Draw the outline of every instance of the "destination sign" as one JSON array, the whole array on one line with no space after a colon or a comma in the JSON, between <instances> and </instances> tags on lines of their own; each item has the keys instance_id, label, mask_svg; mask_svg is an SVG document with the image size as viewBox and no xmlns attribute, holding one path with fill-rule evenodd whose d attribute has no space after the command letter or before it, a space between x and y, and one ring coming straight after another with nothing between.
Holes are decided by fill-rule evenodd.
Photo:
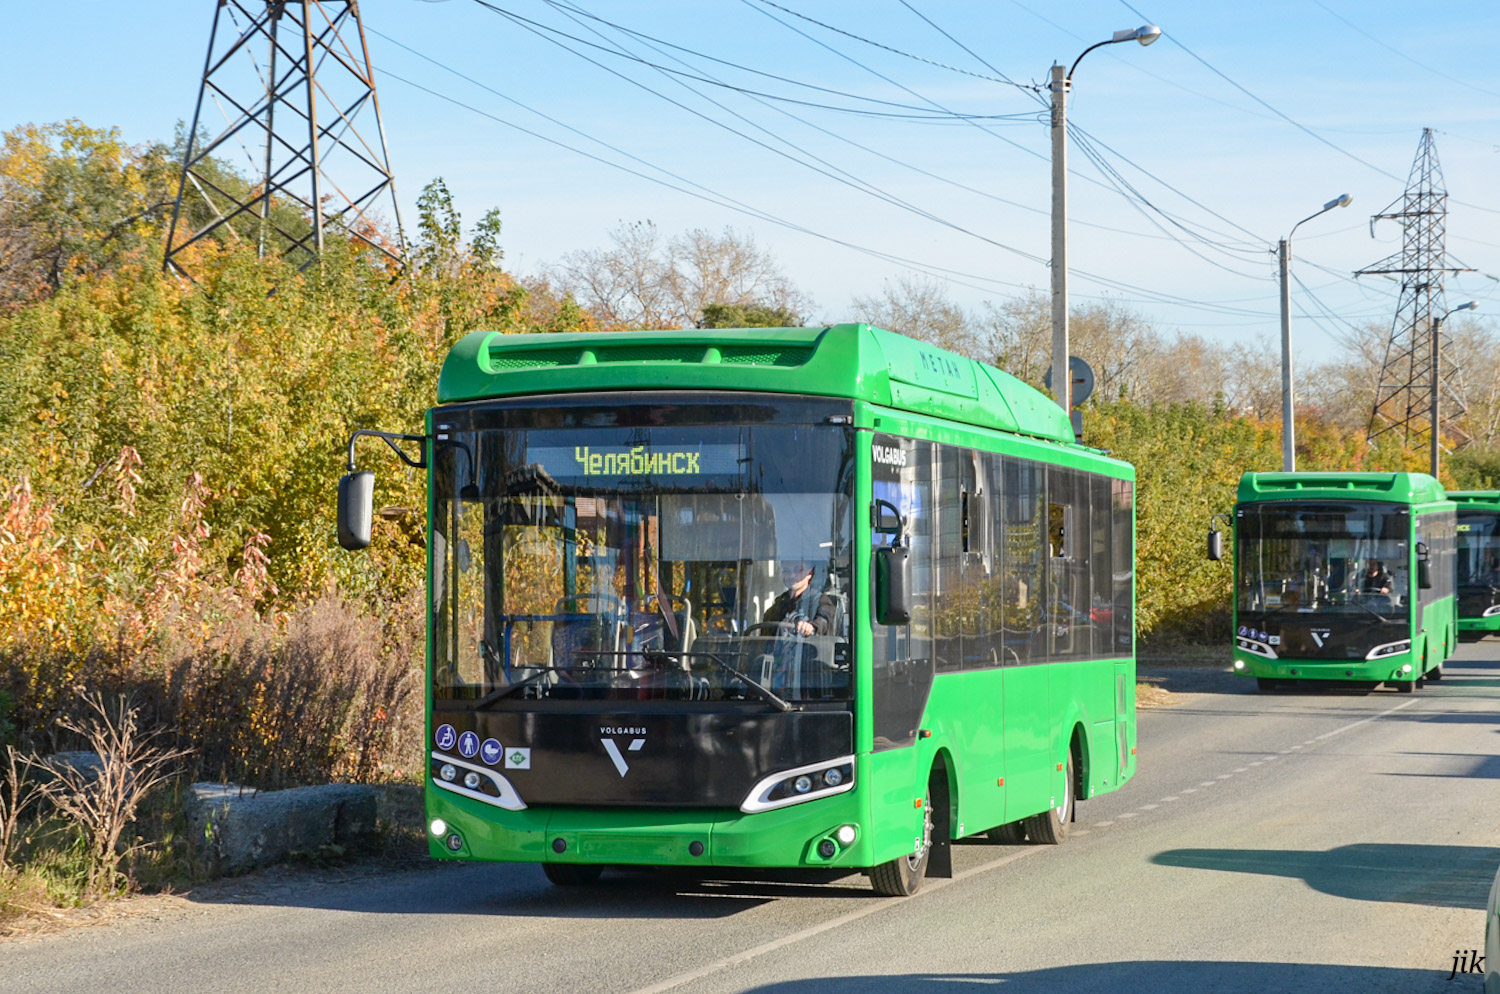
<instances>
[{"instance_id":1,"label":"destination sign","mask_svg":"<svg viewBox=\"0 0 1500 994\"><path fill-rule=\"evenodd\" d=\"M619 446L580 445L563 447L534 447L529 450L528 461L540 464L553 478L626 478L673 479L736 476L740 473L740 446L728 444L688 444L656 447L649 445Z\"/></svg>"}]
</instances>

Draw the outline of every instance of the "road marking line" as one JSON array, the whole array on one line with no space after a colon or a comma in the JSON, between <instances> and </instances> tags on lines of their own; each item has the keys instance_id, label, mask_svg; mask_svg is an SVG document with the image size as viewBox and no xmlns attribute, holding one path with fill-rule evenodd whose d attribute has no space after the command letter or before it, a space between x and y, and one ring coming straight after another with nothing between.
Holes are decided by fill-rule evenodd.
<instances>
[{"instance_id":1,"label":"road marking line","mask_svg":"<svg viewBox=\"0 0 1500 994\"><path fill-rule=\"evenodd\" d=\"M1197 788L1185 788L1180 791L1181 794L1190 794L1196 792Z\"/></svg>"},{"instance_id":2,"label":"road marking line","mask_svg":"<svg viewBox=\"0 0 1500 994\"><path fill-rule=\"evenodd\" d=\"M878 898L855 910L774 940L769 941L651 985L634 990L629 994L657 994L683 986L723 970L861 919L892 906L908 903L953 884L1023 858L1050 850L1050 847L1039 846L1014 852L958 873L947 879L928 880L918 894L908 898L898 897Z\"/></svg>"},{"instance_id":3,"label":"road marking line","mask_svg":"<svg viewBox=\"0 0 1500 994\"><path fill-rule=\"evenodd\" d=\"M1216 780L1220 781L1231 778L1234 774L1224 774L1216 776Z\"/></svg>"},{"instance_id":4,"label":"road marking line","mask_svg":"<svg viewBox=\"0 0 1500 994\"><path fill-rule=\"evenodd\" d=\"M1207 781L1199 784L1199 788L1204 788L1211 787L1217 785L1217 781Z\"/></svg>"},{"instance_id":5,"label":"road marking line","mask_svg":"<svg viewBox=\"0 0 1500 994\"><path fill-rule=\"evenodd\" d=\"M1261 765L1267 760L1258 760L1250 763L1249 765L1252 767Z\"/></svg>"},{"instance_id":6,"label":"road marking line","mask_svg":"<svg viewBox=\"0 0 1500 994\"><path fill-rule=\"evenodd\" d=\"M1163 803L1174 802L1180 798L1174 796L1170 796L1160 799L1159 803Z\"/></svg>"},{"instance_id":7,"label":"road marking line","mask_svg":"<svg viewBox=\"0 0 1500 994\"><path fill-rule=\"evenodd\" d=\"M660 994L769 953L869 916L892 906L909 903L935 891L1026 857L1050 850L1046 847L1039 846L1017 851L955 874L952 878L928 881L919 894L911 898L892 897L875 899L863 907L786 936L759 945L657 983L637 989L629 994ZM1311 741L1319 741L1388 715L1420 702L1413 700L1321 735ZM1117 819L1137 817L1138 812L1124 812ZM1096 828L1107 827L1115 822L1094 823ZM1206 781L1199 786L1213 787L1217 781ZM1184 789L1181 793L1188 793L1193 789Z\"/></svg>"},{"instance_id":8,"label":"road marking line","mask_svg":"<svg viewBox=\"0 0 1500 994\"><path fill-rule=\"evenodd\" d=\"M1137 810L1144 811L1148 811L1157 809L1160 806L1156 804L1147 804L1142 806Z\"/></svg>"},{"instance_id":9,"label":"road marking line","mask_svg":"<svg viewBox=\"0 0 1500 994\"><path fill-rule=\"evenodd\" d=\"M1243 773L1248 771L1249 767L1242 767L1236 768L1233 772L1236 774Z\"/></svg>"},{"instance_id":10,"label":"road marking line","mask_svg":"<svg viewBox=\"0 0 1500 994\"><path fill-rule=\"evenodd\" d=\"M1075 837L1090 834L1088 829L1077 830L1079 829L1075 829L1070 833Z\"/></svg>"}]
</instances>

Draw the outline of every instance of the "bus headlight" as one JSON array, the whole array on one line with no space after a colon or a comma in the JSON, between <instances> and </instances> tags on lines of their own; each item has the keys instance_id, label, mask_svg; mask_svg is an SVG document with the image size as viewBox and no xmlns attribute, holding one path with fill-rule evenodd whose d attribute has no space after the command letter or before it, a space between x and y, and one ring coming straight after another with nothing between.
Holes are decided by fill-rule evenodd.
<instances>
[{"instance_id":1,"label":"bus headlight","mask_svg":"<svg viewBox=\"0 0 1500 994\"><path fill-rule=\"evenodd\" d=\"M846 792L854 788L854 756L840 758L784 771L764 778L757 782L741 805L740 810L746 813L760 812Z\"/></svg>"},{"instance_id":2,"label":"bus headlight","mask_svg":"<svg viewBox=\"0 0 1500 994\"><path fill-rule=\"evenodd\" d=\"M1495 605L1485 609L1481 616L1486 618L1500 615L1500 605Z\"/></svg>"},{"instance_id":3,"label":"bus headlight","mask_svg":"<svg viewBox=\"0 0 1500 994\"><path fill-rule=\"evenodd\" d=\"M442 837L447 831L447 824L443 819L437 818L432 821L430 825L430 830L433 836Z\"/></svg>"},{"instance_id":4,"label":"bus headlight","mask_svg":"<svg viewBox=\"0 0 1500 994\"><path fill-rule=\"evenodd\" d=\"M1375 646L1364 657L1368 660L1375 660L1407 652L1411 650L1411 640L1407 639Z\"/></svg>"}]
</instances>

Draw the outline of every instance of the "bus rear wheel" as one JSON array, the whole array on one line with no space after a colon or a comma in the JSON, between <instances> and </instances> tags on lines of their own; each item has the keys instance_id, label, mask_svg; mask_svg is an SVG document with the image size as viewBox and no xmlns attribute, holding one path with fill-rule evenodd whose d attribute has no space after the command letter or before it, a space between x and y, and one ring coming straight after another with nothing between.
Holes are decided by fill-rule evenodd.
<instances>
[{"instance_id":1,"label":"bus rear wheel","mask_svg":"<svg viewBox=\"0 0 1500 994\"><path fill-rule=\"evenodd\" d=\"M931 852L934 827L934 818L930 801L932 792L929 788L924 797L923 804L924 815L923 834L918 850L911 854L899 857L873 867L870 872L872 888L878 895L894 897L908 897L917 893L925 877Z\"/></svg>"},{"instance_id":2,"label":"bus rear wheel","mask_svg":"<svg viewBox=\"0 0 1500 994\"><path fill-rule=\"evenodd\" d=\"M592 885L600 879L603 868L596 865L561 863L543 863L542 868L547 879L554 885L566 887Z\"/></svg>"},{"instance_id":3,"label":"bus rear wheel","mask_svg":"<svg viewBox=\"0 0 1500 994\"><path fill-rule=\"evenodd\" d=\"M1057 845L1063 843L1067 836L1068 826L1073 814L1074 794L1074 773L1071 750L1065 766L1065 781L1062 801L1058 806L1026 819L1026 829L1029 839L1034 843L1048 845Z\"/></svg>"}]
</instances>

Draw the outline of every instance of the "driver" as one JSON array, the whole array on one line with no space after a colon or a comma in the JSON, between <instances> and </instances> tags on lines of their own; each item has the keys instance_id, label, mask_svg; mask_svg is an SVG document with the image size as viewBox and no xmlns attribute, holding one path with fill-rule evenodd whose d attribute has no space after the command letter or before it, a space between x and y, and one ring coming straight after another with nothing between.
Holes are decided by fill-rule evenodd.
<instances>
[{"instance_id":1,"label":"driver","mask_svg":"<svg viewBox=\"0 0 1500 994\"><path fill-rule=\"evenodd\" d=\"M1361 592L1369 594L1391 594L1392 577L1384 568L1383 561L1375 560L1370 563L1361 579Z\"/></svg>"},{"instance_id":2,"label":"driver","mask_svg":"<svg viewBox=\"0 0 1500 994\"><path fill-rule=\"evenodd\" d=\"M797 634L802 636L827 635L833 632L838 610L838 599L826 592L814 597L810 591L814 572L813 565L803 559L781 562L782 579L787 589L775 598L765 611L763 621L788 623Z\"/></svg>"}]
</instances>

